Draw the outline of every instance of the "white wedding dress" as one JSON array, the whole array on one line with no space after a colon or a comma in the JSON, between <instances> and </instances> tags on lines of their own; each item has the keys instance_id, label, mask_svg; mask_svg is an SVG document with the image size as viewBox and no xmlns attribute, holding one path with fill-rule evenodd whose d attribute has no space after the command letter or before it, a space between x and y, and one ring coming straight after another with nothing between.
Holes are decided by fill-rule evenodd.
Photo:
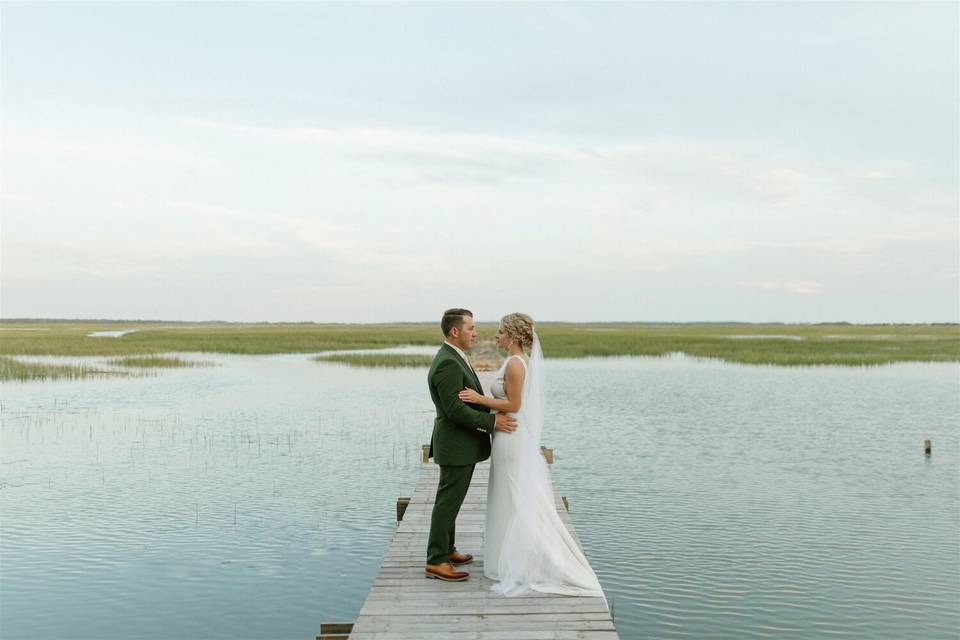
<instances>
[{"instance_id":1,"label":"white wedding dress","mask_svg":"<svg viewBox=\"0 0 960 640\"><path fill-rule=\"evenodd\" d=\"M496 432L493 439L485 522L484 553L484 576L498 581L491 589L509 597L533 591L569 595L603 597L602 587L588 561L558 515L545 461L540 452L540 435L543 425L542 354L536 335L529 365L518 356L509 357L497 373L491 388L494 397L505 399L504 378L507 365L513 357L519 359L526 369L521 408L515 415L519 427L511 434Z\"/></svg>"}]
</instances>

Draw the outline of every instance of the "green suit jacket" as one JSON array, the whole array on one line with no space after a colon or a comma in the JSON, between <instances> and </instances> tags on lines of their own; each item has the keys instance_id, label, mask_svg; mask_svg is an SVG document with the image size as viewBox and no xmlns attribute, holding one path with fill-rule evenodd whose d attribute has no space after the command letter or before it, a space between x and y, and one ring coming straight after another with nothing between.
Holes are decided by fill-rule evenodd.
<instances>
[{"instance_id":1,"label":"green suit jacket","mask_svg":"<svg viewBox=\"0 0 960 640\"><path fill-rule=\"evenodd\" d=\"M490 457L491 445L490 437L494 430L495 415L481 405L464 403L457 394L466 387L473 389L479 393L483 393L479 380L472 370L453 348L444 343L435 357L428 373L429 390L437 412L432 433L430 455L438 465L471 465Z\"/></svg>"}]
</instances>

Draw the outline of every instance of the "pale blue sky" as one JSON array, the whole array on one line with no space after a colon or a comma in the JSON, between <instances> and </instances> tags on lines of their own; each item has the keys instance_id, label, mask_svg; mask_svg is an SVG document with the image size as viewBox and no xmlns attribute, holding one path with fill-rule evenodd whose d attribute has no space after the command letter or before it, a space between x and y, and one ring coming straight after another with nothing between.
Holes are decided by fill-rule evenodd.
<instances>
[{"instance_id":1,"label":"pale blue sky","mask_svg":"<svg viewBox=\"0 0 960 640\"><path fill-rule=\"evenodd\" d=\"M361 321L435 320L445 307L468 306L484 321L518 309L544 320L960 321L960 230L958 224L960 13L957 3L433 3L2 3L2 9L2 317Z\"/></svg>"}]
</instances>

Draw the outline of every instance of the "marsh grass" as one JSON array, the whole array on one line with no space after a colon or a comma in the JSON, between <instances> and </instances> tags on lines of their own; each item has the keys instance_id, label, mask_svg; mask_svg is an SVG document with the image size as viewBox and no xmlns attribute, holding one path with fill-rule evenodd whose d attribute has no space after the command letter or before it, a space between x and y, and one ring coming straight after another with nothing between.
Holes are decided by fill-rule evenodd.
<instances>
[{"instance_id":1,"label":"marsh grass","mask_svg":"<svg viewBox=\"0 0 960 640\"><path fill-rule=\"evenodd\" d=\"M354 366L369 367L419 368L425 368L431 365L434 356L410 354L327 354L314 357L313 360L324 362L335 362L349 364Z\"/></svg>"},{"instance_id":2,"label":"marsh grass","mask_svg":"<svg viewBox=\"0 0 960 640\"><path fill-rule=\"evenodd\" d=\"M173 368L207 366L214 366L214 363L206 361L193 361L175 357L166 357L155 355L148 355L144 356L129 356L111 359L106 362L111 365L115 366L141 368Z\"/></svg>"},{"instance_id":3,"label":"marsh grass","mask_svg":"<svg viewBox=\"0 0 960 640\"><path fill-rule=\"evenodd\" d=\"M824 325L546 325L540 331L546 357L571 357L637 355L660 356L680 352L696 357L711 358L746 364L764 364L794 366L817 365L844 365L855 366L887 364L900 361L960 361L960 325L857 325L833 324ZM793 337L775 338L780 335Z\"/></svg>"},{"instance_id":4,"label":"marsh grass","mask_svg":"<svg viewBox=\"0 0 960 640\"><path fill-rule=\"evenodd\" d=\"M902 361L943 362L960 360L960 324L898 325L806 324L664 324L608 323L586 324L544 323L537 326L546 358L633 355L661 356L679 351L695 357L714 358L746 364L796 365L876 365ZM176 352L208 352L242 354L308 353L312 352L386 348L405 345L439 345L442 339L435 324L360 325L187 323L0 321L0 355L91 355L126 356ZM119 338L86 336L91 331L138 329ZM496 330L495 322L477 325L482 339L490 339ZM771 337L779 335L795 336L801 340Z\"/></svg>"},{"instance_id":5,"label":"marsh grass","mask_svg":"<svg viewBox=\"0 0 960 640\"><path fill-rule=\"evenodd\" d=\"M80 365L70 365L24 362L5 356L0 356L0 381L7 381L11 380L24 381L46 379L78 379L83 378L118 375L118 372L108 371Z\"/></svg>"},{"instance_id":6,"label":"marsh grass","mask_svg":"<svg viewBox=\"0 0 960 640\"><path fill-rule=\"evenodd\" d=\"M242 354L302 353L358 349L373 349L406 345L431 345L440 343L439 329L433 325L333 325L287 324L251 325L241 324L135 323L20 322L0 321L0 355L59 355L86 356L90 355L119 356L180 352L204 352ZM89 337L88 332L131 330L137 331L118 337Z\"/></svg>"}]
</instances>

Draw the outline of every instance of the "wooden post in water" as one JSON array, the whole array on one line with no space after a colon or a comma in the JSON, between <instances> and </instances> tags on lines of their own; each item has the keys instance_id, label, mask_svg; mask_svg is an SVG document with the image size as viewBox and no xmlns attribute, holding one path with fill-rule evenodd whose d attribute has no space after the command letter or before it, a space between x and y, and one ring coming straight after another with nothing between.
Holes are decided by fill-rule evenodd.
<instances>
[{"instance_id":1,"label":"wooden post in water","mask_svg":"<svg viewBox=\"0 0 960 640\"><path fill-rule=\"evenodd\" d=\"M930 439L926 439L928 440L925 440L925 455L929 457L930 455L931 457L932 449L932 442Z\"/></svg>"},{"instance_id":2,"label":"wooden post in water","mask_svg":"<svg viewBox=\"0 0 960 640\"><path fill-rule=\"evenodd\" d=\"M553 464L554 460L553 453L552 449L541 446L541 452L543 456L548 464Z\"/></svg>"},{"instance_id":3,"label":"wooden post in water","mask_svg":"<svg viewBox=\"0 0 960 640\"><path fill-rule=\"evenodd\" d=\"M320 635L316 636L316 640L347 640L353 628L353 623L322 623L321 628Z\"/></svg>"},{"instance_id":4,"label":"wooden post in water","mask_svg":"<svg viewBox=\"0 0 960 640\"><path fill-rule=\"evenodd\" d=\"M402 520L405 513L406 509L410 502L411 498L409 497L398 497L397 501L396 510L397 520L398 524Z\"/></svg>"},{"instance_id":5,"label":"wooden post in water","mask_svg":"<svg viewBox=\"0 0 960 640\"><path fill-rule=\"evenodd\" d=\"M569 512L569 504L568 500L566 496L561 496L561 499L564 506L565 510Z\"/></svg>"},{"instance_id":6,"label":"wooden post in water","mask_svg":"<svg viewBox=\"0 0 960 640\"><path fill-rule=\"evenodd\" d=\"M429 463L429 459L430 445L422 445L422 463L427 464Z\"/></svg>"}]
</instances>

